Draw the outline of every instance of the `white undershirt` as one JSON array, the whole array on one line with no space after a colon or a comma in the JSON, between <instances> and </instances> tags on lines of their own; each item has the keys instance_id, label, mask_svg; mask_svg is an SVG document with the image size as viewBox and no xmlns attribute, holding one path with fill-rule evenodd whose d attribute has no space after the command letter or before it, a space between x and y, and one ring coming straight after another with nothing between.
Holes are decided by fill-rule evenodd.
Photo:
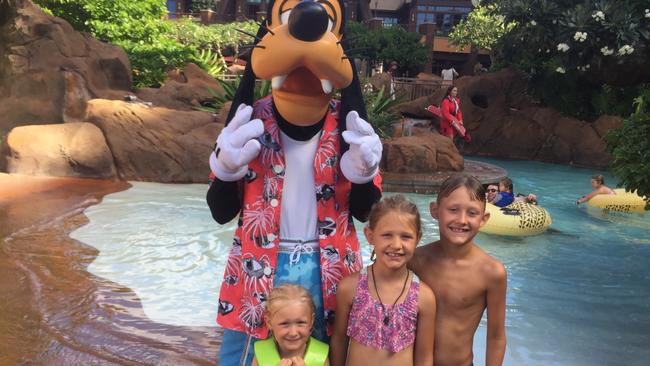
<instances>
[{"instance_id":1,"label":"white undershirt","mask_svg":"<svg viewBox=\"0 0 650 366\"><path fill-rule=\"evenodd\" d=\"M285 170L283 190L281 202L280 233L280 239L303 240L312 240L318 238L317 225L317 212L316 191L314 177L314 159L322 131L306 141L298 141L291 138L280 131L280 135L285 159Z\"/></svg>"}]
</instances>

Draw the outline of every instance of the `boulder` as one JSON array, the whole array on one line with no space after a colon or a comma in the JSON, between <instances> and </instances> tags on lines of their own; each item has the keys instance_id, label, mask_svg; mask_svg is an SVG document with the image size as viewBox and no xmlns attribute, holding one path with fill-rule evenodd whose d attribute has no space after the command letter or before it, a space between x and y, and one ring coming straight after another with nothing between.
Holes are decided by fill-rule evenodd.
<instances>
[{"instance_id":1,"label":"boulder","mask_svg":"<svg viewBox=\"0 0 650 366\"><path fill-rule=\"evenodd\" d=\"M467 154L516 159L536 160L557 163L582 165L602 168L606 167L612 156L605 151L604 135L610 130L619 126L622 120L617 117L603 116L593 122L581 121L577 119L563 116L554 109L539 105L526 93L527 81L525 74L511 70L502 71L475 76L460 77L454 84L458 87L465 126L472 136L472 143L464 145L461 152ZM430 118L436 126L440 121L424 110L430 104L439 105L447 89L443 88L430 95L395 107L402 113L417 118Z\"/></svg>"},{"instance_id":2,"label":"boulder","mask_svg":"<svg viewBox=\"0 0 650 366\"><path fill-rule=\"evenodd\" d=\"M601 138L605 136L610 130L618 128L622 125L623 118L616 116L602 115L592 123L592 125L596 132Z\"/></svg>"},{"instance_id":3,"label":"boulder","mask_svg":"<svg viewBox=\"0 0 650 366\"><path fill-rule=\"evenodd\" d=\"M82 122L73 123L20 126L11 130L2 149L2 158L6 172L27 175L41 175L67 177L79 177L110 178L115 177L116 171L112 156L102 132L94 124Z\"/></svg>"},{"instance_id":4,"label":"boulder","mask_svg":"<svg viewBox=\"0 0 650 366\"><path fill-rule=\"evenodd\" d=\"M211 89L219 95L223 95L224 91L220 84L210 75L198 66L192 63L186 65L182 71L171 71L168 73L169 79L159 88L143 88L136 91L136 95L142 100L150 102L155 106L187 111L196 110L197 106L209 101L213 98L213 94L208 90Z\"/></svg>"},{"instance_id":5,"label":"boulder","mask_svg":"<svg viewBox=\"0 0 650 366\"><path fill-rule=\"evenodd\" d=\"M119 99L132 88L132 80L129 59L120 47L98 41L85 33L77 32L64 20L48 15L30 1L24 0L0 1L0 78L0 137L16 126L77 121L83 121L85 103L92 98Z\"/></svg>"},{"instance_id":6,"label":"boulder","mask_svg":"<svg viewBox=\"0 0 650 366\"><path fill-rule=\"evenodd\" d=\"M223 125L219 123L211 113L196 111L180 111L159 107L150 107L145 104L96 99L88 102L86 119L100 128L103 132L113 155L119 178L127 180L152 181L170 183L206 183L209 172L208 158L215 140Z\"/></svg>"},{"instance_id":7,"label":"boulder","mask_svg":"<svg viewBox=\"0 0 650 366\"><path fill-rule=\"evenodd\" d=\"M380 168L384 171L392 173L411 174L432 174L437 171L459 171L463 169L463 158L458 151L450 139L435 133L428 133L415 136L408 136L391 139L383 142L383 154Z\"/></svg>"}]
</instances>

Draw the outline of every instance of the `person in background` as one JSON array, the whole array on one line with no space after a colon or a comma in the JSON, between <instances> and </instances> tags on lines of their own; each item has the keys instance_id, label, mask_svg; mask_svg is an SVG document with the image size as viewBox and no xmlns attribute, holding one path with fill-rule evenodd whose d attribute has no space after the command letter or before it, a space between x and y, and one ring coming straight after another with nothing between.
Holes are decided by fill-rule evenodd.
<instances>
[{"instance_id":1,"label":"person in background","mask_svg":"<svg viewBox=\"0 0 650 366\"><path fill-rule=\"evenodd\" d=\"M442 70L441 73L442 81L442 85L451 85L453 84L453 80L459 76L458 72L452 67L454 66L449 65L449 67Z\"/></svg>"},{"instance_id":2,"label":"person in background","mask_svg":"<svg viewBox=\"0 0 650 366\"><path fill-rule=\"evenodd\" d=\"M515 198L513 194L513 183L511 179L506 177L501 180L498 185L499 191L494 197L494 199L489 203L491 203L499 207L504 207L509 205L514 202Z\"/></svg>"},{"instance_id":3,"label":"person in background","mask_svg":"<svg viewBox=\"0 0 650 366\"><path fill-rule=\"evenodd\" d=\"M486 189L486 202L490 203L494 200L496 196L499 191L498 185L496 184L489 184Z\"/></svg>"},{"instance_id":4,"label":"person in background","mask_svg":"<svg viewBox=\"0 0 650 366\"><path fill-rule=\"evenodd\" d=\"M604 175L594 175L591 179L591 185L594 190L589 194L578 199L576 203L578 204L583 203L587 201L593 197L600 194L612 195L617 194L613 190L605 185Z\"/></svg>"},{"instance_id":5,"label":"person in background","mask_svg":"<svg viewBox=\"0 0 650 366\"><path fill-rule=\"evenodd\" d=\"M440 134L448 137L454 140L455 136L458 135L462 137L465 142L470 142L471 138L465 129L463 122L463 117L458 96L458 88L452 85L448 87L445 95L440 104L440 112L441 116L440 121Z\"/></svg>"},{"instance_id":6,"label":"person in background","mask_svg":"<svg viewBox=\"0 0 650 366\"><path fill-rule=\"evenodd\" d=\"M474 75L480 75L488 71L487 70L484 66L483 66L481 62L477 62L474 67Z\"/></svg>"},{"instance_id":7,"label":"person in background","mask_svg":"<svg viewBox=\"0 0 650 366\"><path fill-rule=\"evenodd\" d=\"M509 178L503 178L499 183L499 192L494 196L492 200L487 201L499 207L504 207L509 205L514 202L523 202L533 204L537 204L537 196L531 193L526 195L521 194L517 194L517 196L514 196L513 191L513 181Z\"/></svg>"}]
</instances>

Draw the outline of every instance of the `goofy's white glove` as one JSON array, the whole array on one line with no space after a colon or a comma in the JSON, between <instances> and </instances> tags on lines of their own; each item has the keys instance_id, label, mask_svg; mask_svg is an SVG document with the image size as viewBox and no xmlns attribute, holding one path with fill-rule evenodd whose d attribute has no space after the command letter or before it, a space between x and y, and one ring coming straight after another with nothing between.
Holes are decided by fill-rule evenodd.
<instances>
[{"instance_id":1,"label":"goofy's white glove","mask_svg":"<svg viewBox=\"0 0 650 366\"><path fill-rule=\"evenodd\" d=\"M353 183L359 184L363 184L371 181L379 171L379 164L382 154L382 144L378 136L370 124L361 118L356 111L350 111L346 117L346 131L343 132L342 137L350 146L349 150L343 154L340 165L342 172L347 179Z\"/></svg>"},{"instance_id":2,"label":"goofy's white glove","mask_svg":"<svg viewBox=\"0 0 650 366\"><path fill-rule=\"evenodd\" d=\"M230 122L221 132L217 139L215 150L211 153L209 161L212 172L222 181L237 181L243 178L246 174L248 170L248 163L258 156L261 148L260 142L256 139L264 133L264 127L262 121L259 119L250 120L253 108L242 103L238 108L236 113Z\"/></svg>"}]
</instances>

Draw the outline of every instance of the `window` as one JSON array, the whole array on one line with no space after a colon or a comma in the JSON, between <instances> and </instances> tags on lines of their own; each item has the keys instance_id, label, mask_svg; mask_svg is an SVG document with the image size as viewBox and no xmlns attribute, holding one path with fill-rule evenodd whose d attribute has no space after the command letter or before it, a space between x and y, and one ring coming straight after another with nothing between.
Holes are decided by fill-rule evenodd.
<instances>
[{"instance_id":1,"label":"window","mask_svg":"<svg viewBox=\"0 0 650 366\"><path fill-rule=\"evenodd\" d=\"M385 27L388 27L399 24L399 20L398 18L390 17L383 17L382 19L384 28Z\"/></svg>"}]
</instances>

